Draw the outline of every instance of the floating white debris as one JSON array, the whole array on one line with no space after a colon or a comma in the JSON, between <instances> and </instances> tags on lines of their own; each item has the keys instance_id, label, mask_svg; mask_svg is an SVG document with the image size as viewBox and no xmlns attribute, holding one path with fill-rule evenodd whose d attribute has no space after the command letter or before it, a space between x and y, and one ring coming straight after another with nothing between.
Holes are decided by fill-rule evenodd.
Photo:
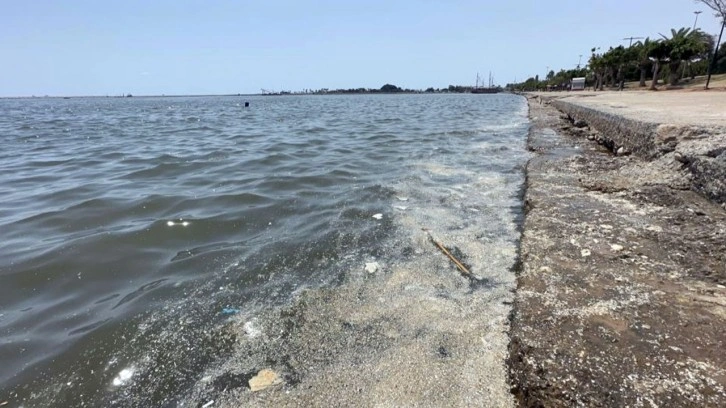
<instances>
[{"instance_id":1,"label":"floating white debris","mask_svg":"<svg viewBox=\"0 0 726 408\"><path fill-rule=\"evenodd\" d=\"M400 201L408 201L408 197L397 197L399 196L395 197Z\"/></svg>"},{"instance_id":2,"label":"floating white debris","mask_svg":"<svg viewBox=\"0 0 726 408\"><path fill-rule=\"evenodd\" d=\"M407 207L405 206L394 206L394 208L398 210L403 211L407 210Z\"/></svg>"},{"instance_id":3,"label":"floating white debris","mask_svg":"<svg viewBox=\"0 0 726 408\"><path fill-rule=\"evenodd\" d=\"M375 273L379 268L379 264L376 262L365 263L365 271L372 274L373 273Z\"/></svg>"},{"instance_id":4,"label":"floating white debris","mask_svg":"<svg viewBox=\"0 0 726 408\"><path fill-rule=\"evenodd\" d=\"M383 218L383 214L379 213L375 214L371 217L377 220L381 220Z\"/></svg>"},{"instance_id":5,"label":"floating white debris","mask_svg":"<svg viewBox=\"0 0 726 408\"><path fill-rule=\"evenodd\" d=\"M167 226L171 227L175 225L175 222L173 221L167 221Z\"/></svg>"},{"instance_id":6,"label":"floating white debris","mask_svg":"<svg viewBox=\"0 0 726 408\"><path fill-rule=\"evenodd\" d=\"M117 376L113 379L112 384L115 386L122 386L128 383L128 382L132 377L134 373L134 369L133 367L129 367L129 368L122 369Z\"/></svg>"},{"instance_id":7,"label":"floating white debris","mask_svg":"<svg viewBox=\"0 0 726 408\"><path fill-rule=\"evenodd\" d=\"M256 327L255 323L251 320L252 321L247 321L243 326L243 328L245 332L250 338L254 338L262 334L261 330Z\"/></svg>"},{"instance_id":8,"label":"floating white debris","mask_svg":"<svg viewBox=\"0 0 726 408\"><path fill-rule=\"evenodd\" d=\"M171 227L179 225L180 226L186 227L190 225L190 222L189 222L181 219L177 222L171 220L167 221L167 226Z\"/></svg>"}]
</instances>

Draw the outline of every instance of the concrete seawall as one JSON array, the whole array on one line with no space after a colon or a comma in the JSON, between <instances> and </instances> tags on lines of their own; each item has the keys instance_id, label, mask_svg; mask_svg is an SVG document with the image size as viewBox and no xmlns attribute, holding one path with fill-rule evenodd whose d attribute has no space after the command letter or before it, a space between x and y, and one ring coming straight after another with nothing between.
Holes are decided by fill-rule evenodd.
<instances>
[{"instance_id":1,"label":"concrete seawall","mask_svg":"<svg viewBox=\"0 0 726 408\"><path fill-rule=\"evenodd\" d=\"M593 139L610 148L613 152L632 153L649 160L655 160L665 156L670 160L676 160L690 171L692 189L719 203L726 203L726 118L715 115L703 118L695 114L712 109L726 110L726 95L707 96L714 106L704 105L703 101L694 100L692 104L670 108L669 103L674 94L667 95L656 95L652 93L642 93L623 101L613 101L612 97L602 100L596 96L584 97L554 98L540 97L552 102L552 106L567 114L573 124L587 128L584 132ZM660 109L659 114L653 115L653 109ZM676 93L675 98L684 96Z\"/></svg>"},{"instance_id":2,"label":"concrete seawall","mask_svg":"<svg viewBox=\"0 0 726 408\"><path fill-rule=\"evenodd\" d=\"M726 210L718 201L723 199L722 185L701 165L710 159L721 160L723 152L711 157L723 144L721 101L726 95L709 96L689 109L698 110L706 125L692 125L675 104L691 105L699 96L647 95L610 94L556 100L530 96L531 129L527 146L538 154L527 165L525 204L526 214L521 245L521 267L511 323L509 354L510 381L520 407L605 407L726 406L726 257Z\"/></svg>"}]
</instances>

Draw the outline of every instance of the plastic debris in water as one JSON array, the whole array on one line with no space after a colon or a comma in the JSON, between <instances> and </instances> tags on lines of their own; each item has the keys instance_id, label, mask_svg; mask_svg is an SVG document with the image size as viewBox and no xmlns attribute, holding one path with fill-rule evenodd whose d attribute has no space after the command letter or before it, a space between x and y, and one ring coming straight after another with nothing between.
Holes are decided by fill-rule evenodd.
<instances>
[{"instance_id":1,"label":"plastic debris in water","mask_svg":"<svg viewBox=\"0 0 726 408\"><path fill-rule=\"evenodd\" d=\"M129 367L129 368L122 369L117 376L113 379L112 384L115 386L122 386L126 384L132 377L134 373L134 371L133 367Z\"/></svg>"},{"instance_id":2,"label":"plastic debris in water","mask_svg":"<svg viewBox=\"0 0 726 408\"><path fill-rule=\"evenodd\" d=\"M171 220L167 221L167 226L171 227L176 226L182 226L186 227L186 226L190 225L190 223L181 219L178 222L172 221Z\"/></svg>"},{"instance_id":3,"label":"plastic debris in water","mask_svg":"<svg viewBox=\"0 0 726 408\"><path fill-rule=\"evenodd\" d=\"M383 214L379 213L375 214L371 217L377 220L381 220L383 218Z\"/></svg>"},{"instance_id":4,"label":"plastic debris in water","mask_svg":"<svg viewBox=\"0 0 726 408\"><path fill-rule=\"evenodd\" d=\"M408 197L401 197L397 196L396 198L400 201L408 201Z\"/></svg>"},{"instance_id":5,"label":"plastic debris in water","mask_svg":"<svg viewBox=\"0 0 726 408\"><path fill-rule=\"evenodd\" d=\"M260 329L258 329L253 321L248 321L244 323L243 328L245 332L250 338L254 338L258 336L262 333Z\"/></svg>"},{"instance_id":6,"label":"plastic debris in water","mask_svg":"<svg viewBox=\"0 0 726 408\"><path fill-rule=\"evenodd\" d=\"M250 387L250 390L254 392L263 390L273 385L280 384L282 381L277 373L269 369L263 369L254 377L249 380L248 383Z\"/></svg>"},{"instance_id":7,"label":"plastic debris in water","mask_svg":"<svg viewBox=\"0 0 726 408\"><path fill-rule=\"evenodd\" d=\"M240 310L235 308L223 308L221 312L222 315L231 315L236 314L240 312Z\"/></svg>"}]
</instances>

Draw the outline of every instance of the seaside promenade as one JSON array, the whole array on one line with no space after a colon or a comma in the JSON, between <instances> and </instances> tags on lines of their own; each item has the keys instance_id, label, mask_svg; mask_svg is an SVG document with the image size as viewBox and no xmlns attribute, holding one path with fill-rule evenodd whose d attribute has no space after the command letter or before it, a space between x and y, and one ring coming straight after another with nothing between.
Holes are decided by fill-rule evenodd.
<instances>
[{"instance_id":1,"label":"seaside promenade","mask_svg":"<svg viewBox=\"0 0 726 408\"><path fill-rule=\"evenodd\" d=\"M605 407L726 406L726 272L726 191L724 179L726 160L726 92L653 92L529 94L532 125L527 145L538 154L527 164L526 217L521 247L522 262L510 335L510 379L520 406L574 406Z\"/></svg>"}]
</instances>

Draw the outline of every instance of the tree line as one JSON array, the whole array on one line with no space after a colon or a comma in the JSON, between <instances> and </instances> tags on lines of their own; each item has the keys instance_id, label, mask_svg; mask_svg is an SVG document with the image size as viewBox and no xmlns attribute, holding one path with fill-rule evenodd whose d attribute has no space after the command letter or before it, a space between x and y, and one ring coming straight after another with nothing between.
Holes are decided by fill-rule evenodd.
<instances>
[{"instance_id":1,"label":"tree line","mask_svg":"<svg viewBox=\"0 0 726 408\"><path fill-rule=\"evenodd\" d=\"M669 35L661 34L657 37L644 39L626 47L621 45L609 48L602 53L599 48L593 47L586 67L567 70L563 69L558 72L550 71L542 81L537 74L523 82L507 84L507 88L520 91L549 90L557 90L568 89L572 78L586 77L586 85L596 90L602 90L606 87L612 88L617 87L622 88L626 81L637 81L640 87L646 88L646 83L650 78L650 89L655 90L661 80L671 86L676 86L684 79L706 74L714 52L716 50L715 61L711 71L713 74L726 73L726 44L721 44L716 51L717 40L712 36L698 29L685 28L671 29ZM716 11L716 16L726 21L726 0L696 0Z\"/></svg>"}]
</instances>

